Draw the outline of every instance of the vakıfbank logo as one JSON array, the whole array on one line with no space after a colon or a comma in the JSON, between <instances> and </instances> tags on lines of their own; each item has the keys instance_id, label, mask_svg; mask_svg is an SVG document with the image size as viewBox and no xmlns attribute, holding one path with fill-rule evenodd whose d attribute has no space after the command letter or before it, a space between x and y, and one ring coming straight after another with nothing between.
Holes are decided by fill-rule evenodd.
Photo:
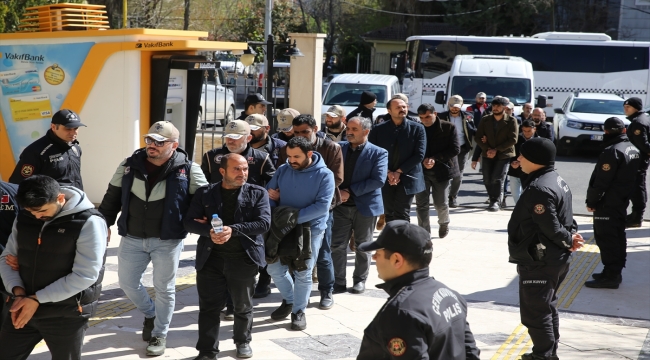
<instances>
[{"instance_id":1,"label":"vak\u0131fbank logo","mask_svg":"<svg viewBox=\"0 0 650 360\"><path fill-rule=\"evenodd\" d=\"M24 54L12 53L0 53L4 59L12 60L27 61L40 62L44 62L44 55L35 55L23 53Z\"/></svg>"}]
</instances>

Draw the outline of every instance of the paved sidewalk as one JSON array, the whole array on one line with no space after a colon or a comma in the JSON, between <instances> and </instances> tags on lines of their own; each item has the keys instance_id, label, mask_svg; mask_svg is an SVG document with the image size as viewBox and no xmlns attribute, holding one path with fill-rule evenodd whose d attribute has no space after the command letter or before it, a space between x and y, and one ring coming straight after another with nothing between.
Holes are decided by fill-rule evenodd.
<instances>
[{"instance_id":1,"label":"paved sidewalk","mask_svg":"<svg viewBox=\"0 0 650 360\"><path fill-rule=\"evenodd\" d=\"M562 286L559 296L561 343L558 354L562 360L583 359L650 359L650 224L646 222L643 228L628 230L628 264L623 273L623 282L618 290L601 290L585 288L583 284L593 272L601 270L600 257L594 242L590 217L577 217L580 233L589 240L586 246L574 255L570 272ZM511 211L489 213L481 209L452 209L449 237L442 239L434 238L434 255L430 269L433 276L464 295L469 304L468 320L481 350L481 359L517 359L532 346L525 327L520 324L517 277L515 265L508 263L506 228ZM373 285L381 283L373 263L365 294L336 294L334 308L326 311L317 309L319 294L315 286L306 315L308 325L306 331L292 331L288 320L272 321L269 314L282 302L277 288L266 299L254 299L255 309L252 347L255 359L355 359L364 330L388 296ZM83 359L144 359L146 343L141 340L142 316L117 286L117 249L120 239L114 228L109 249L102 301L96 317L91 320L84 347ZM195 284L194 259L197 236L191 236L186 240L179 270L177 285L176 308L167 340L168 349L161 359L192 359L198 354L194 348L197 338L198 300ZM235 359L235 349L232 340L232 322L222 321L219 359ZM42 342L29 359L50 359L47 348ZM348 253L348 283L350 287L354 256ZM145 275L145 285L151 286L151 267ZM435 210L431 209L432 224L436 224ZM417 222L412 211L412 222Z\"/></svg>"}]
</instances>

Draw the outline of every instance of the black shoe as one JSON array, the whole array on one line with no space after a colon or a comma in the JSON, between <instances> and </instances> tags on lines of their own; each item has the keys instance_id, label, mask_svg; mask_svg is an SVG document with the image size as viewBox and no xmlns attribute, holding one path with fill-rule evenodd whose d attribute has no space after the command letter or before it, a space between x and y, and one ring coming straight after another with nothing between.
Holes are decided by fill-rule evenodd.
<instances>
[{"instance_id":1,"label":"black shoe","mask_svg":"<svg viewBox=\"0 0 650 360\"><path fill-rule=\"evenodd\" d=\"M217 359L217 355L216 354L214 355L200 354L195 358L192 360L215 360Z\"/></svg>"},{"instance_id":2,"label":"black shoe","mask_svg":"<svg viewBox=\"0 0 650 360\"><path fill-rule=\"evenodd\" d=\"M449 202L448 207L451 208L458 208L459 206L457 202L456 198L449 198Z\"/></svg>"},{"instance_id":3,"label":"black shoe","mask_svg":"<svg viewBox=\"0 0 650 360\"><path fill-rule=\"evenodd\" d=\"M619 285L622 281L622 277L623 276L619 275L615 278L607 277L602 277L597 280L592 280L585 282L585 286L591 288L599 288L618 289Z\"/></svg>"},{"instance_id":4,"label":"black shoe","mask_svg":"<svg viewBox=\"0 0 650 360\"><path fill-rule=\"evenodd\" d=\"M234 319L234 309L227 307L224 316L224 320L229 321L233 321Z\"/></svg>"},{"instance_id":5,"label":"black shoe","mask_svg":"<svg viewBox=\"0 0 650 360\"><path fill-rule=\"evenodd\" d=\"M345 293L347 292L347 287L346 285L342 285L334 284L332 293L334 294Z\"/></svg>"},{"instance_id":6,"label":"black shoe","mask_svg":"<svg viewBox=\"0 0 650 360\"><path fill-rule=\"evenodd\" d=\"M642 226L642 220L639 218L631 218L627 219L625 224L625 228L638 228Z\"/></svg>"},{"instance_id":7,"label":"black shoe","mask_svg":"<svg viewBox=\"0 0 650 360\"><path fill-rule=\"evenodd\" d=\"M143 323L143 327L142 336L143 341L150 341L151 339L152 332L154 328L154 323L155 317L151 318L146 318L145 316L145 319Z\"/></svg>"},{"instance_id":8,"label":"black shoe","mask_svg":"<svg viewBox=\"0 0 650 360\"><path fill-rule=\"evenodd\" d=\"M365 290L365 283L362 281L354 284L351 290L351 293L358 294L360 294L364 292Z\"/></svg>"},{"instance_id":9,"label":"black shoe","mask_svg":"<svg viewBox=\"0 0 650 360\"><path fill-rule=\"evenodd\" d=\"M332 292L326 291L321 291L321 299L319 303L319 309L324 310L328 310L332 308L334 304L333 295L332 297Z\"/></svg>"},{"instance_id":10,"label":"black shoe","mask_svg":"<svg viewBox=\"0 0 650 360\"><path fill-rule=\"evenodd\" d=\"M491 202L492 201L488 198L484 203L485 204L490 204Z\"/></svg>"},{"instance_id":11,"label":"black shoe","mask_svg":"<svg viewBox=\"0 0 650 360\"><path fill-rule=\"evenodd\" d=\"M263 298L271 294L271 289L270 285L261 285L261 287L258 283L258 286L256 286L253 298Z\"/></svg>"},{"instance_id":12,"label":"black shoe","mask_svg":"<svg viewBox=\"0 0 650 360\"><path fill-rule=\"evenodd\" d=\"M306 316L302 310L300 310L295 314L291 313L291 329L300 331L306 329Z\"/></svg>"},{"instance_id":13,"label":"black shoe","mask_svg":"<svg viewBox=\"0 0 650 360\"><path fill-rule=\"evenodd\" d=\"M276 320L280 320L284 319L291 314L292 310L292 304L287 304L285 300L283 300L279 308L278 308L274 311L271 314L271 319Z\"/></svg>"},{"instance_id":14,"label":"black shoe","mask_svg":"<svg viewBox=\"0 0 650 360\"><path fill-rule=\"evenodd\" d=\"M239 358L250 358L254 355L253 354L252 350L248 343L240 343L236 344L236 357Z\"/></svg>"},{"instance_id":15,"label":"black shoe","mask_svg":"<svg viewBox=\"0 0 650 360\"><path fill-rule=\"evenodd\" d=\"M443 224L439 226L439 230L438 235L439 233L439 238L443 238L447 236L449 232L448 224Z\"/></svg>"},{"instance_id":16,"label":"black shoe","mask_svg":"<svg viewBox=\"0 0 650 360\"><path fill-rule=\"evenodd\" d=\"M492 212L498 212L500 208L499 207L499 203L496 201L492 202L491 202L487 209L487 211Z\"/></svg>"},{"instance_id":17,"label":"black shoe","mask_svg":"<svg viewBox=\"0 0 650 360\"><path fill-rule=\"evenodd\" d=\"M596 273L592 274L592 278L596 280L600 280L600 279L604 278L605 274L601 272L602 273ZM619 284L622 283L622 275L620 275L619 274L618 279Z\"/></svg>"},{"instance_id":18,"label":"black shoe","mask_svg":"<svg viewBox=\"0 0 650 360\"><path fill-rule=\"evenodd\" d=\"M146 355L149 356L159 356L164 354L166 346L166 339L161 337L152 336L150 340L146 349Z\"/></svg>"},{"instance_id":19,"label":"black shoe","mask_svg":"<svg viewBox=\"0 0 650 360\"><path fill-rule=\"evenodd\" d=\"M553 356L549 357L543 356L545 355L540 355L532 353L526 353L521 356L521 360L554 360ZM557 359L557 357L554 358Z\"/></svg>"}]
</instances>

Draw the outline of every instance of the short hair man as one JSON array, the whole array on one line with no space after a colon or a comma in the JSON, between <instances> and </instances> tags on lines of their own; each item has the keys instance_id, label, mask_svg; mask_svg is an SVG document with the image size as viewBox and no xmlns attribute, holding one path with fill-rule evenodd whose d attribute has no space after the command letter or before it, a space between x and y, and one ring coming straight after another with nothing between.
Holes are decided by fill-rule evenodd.
<instances>
[{"instance_id":1,"label":"short hair man","mask_svg":"<svg viewBox=\"0 0 650 360\"><path fill-rule=\"evenodd\" d=\"M11 305L11 318L5 319L0 332L0 345L3 359L26 359L39 341L45 340L53 359L80 359L84 336L89 318L94 315L101 290L108 233L107 224L82 190L69 186L61 187L54 178L41 175L34 175L20 183L16 197L19 204L25 211L21 211L17 217L5 249L0 257L0 273L7 289L15 296ZM20 258L20 265L17 272L5 262L9 255Z\"/></svg>"},{"instance_id":2,"label":"short hair man","mask_svg":"<svg viewBox=\"0 0 650 360\"><path fill-rule=\"evenodd\" d=\"M432 104L423 104L418 107L418 114L426 133L426 148L424 160L422 161L425 190L415 195L418 225L422 227L430 234L431 232L429 211L430 207L429 198L433 195L434 204L437 212L439 228L438 234L441 239L448 235L450 222L448 202L448 195L451 179L458 174L457 155L461 152L456 128L453 123L437 119L436 113Z\"/></svg>"},{"instance_id":3,"label":"short hair man","mask_svg":"<svg viewBox=\"0 0 650 360\"><path fill-rule=\"evenodd\" d=\"M450 122L454 124L457 132L458 141L460 148L460 152L457 157L458 168L459 170L458 175L452 178L449 193L449 208L458 208L457 197L462 181L465 165L470 155L472 148L472 142L476 129L475 123L476 117L472 119L472 115L461 110L463 105L463 98L458 95L452 95L448 102L448 112L443 112L438 114L438 119Z\"/></svg>"},{"instance_id":4,"label":"short hair man","mask_svg":"<svg viewBox=\"0 0 650 360\"><path fill-rule=\"evenodd\" d=\"M508 169L508 174L510 181L510 186L515 204L518 202L522 192L522 181L527 176L521 169L518 159L520 152L521 145L525 142L533 138L539 137L536 132L536 128L534 122L531 120L523 120L520 129L517 142L515 145L515 156L510 159L510 165Z\"/></svg>"},{"instance_id":5,"label":"short hair man","mask_svg":"<svg viewBox=\"0 0 650 360\"><path fill-rule=\"evenodd\" d=\"M541 137L548 139L553 142L555 139L553 126L546 122L546 114L543 108L535 108L532 113L532 119L535 124L537 134Z\"/></svg>"},{"instance_id":6,"label":"short hair man","mask_svg":"<svg viewBox=\"0 0 650 360\"><path fill-rule=\"evenodd\" d=\"M526 120L532 120L532 116L533 106L531 103L525 103L522 108L522 113L518 116L517 116L520 122L522 122Z\"/></svg>"},{"instance_id":7,"label":"short hair man","mask_svg":"<svg viewBox=\"0 0 650 360\"><path fill-rule=\"evenodd\" d=\"M339 105L333 105L324 113L325 119L325 123L326 127L323 133L328 139L337 143L343 141L347 141L346 132L346 119L345 110Z\"/></svg>"},{"instance_id":8,"label":"short hair man","mask_svg":"<svg viewBox=\"0 0 650 360\"><path fill-rule=\"evenodd\" d=\"M268 101L259 93L255 93L250 95L246 97L244 104L244 108L237 120L245 120L246 117L253 114L260 114L264 115L266 113L267 105L273 104Z\"/></svg>"},{"instance_id":9,"label":"short hair man","mask_svg":"<svg viewBox=\"0 0 650 360\"><path fill-rule=\"evenodd\" d=\"M8 182L17 184L33 175L46 175L52 177L62 185L68 185L83 190L83 186L81 174L81 148L77 139L79 127L84 126L79 117L73 110L63 109L55 113L52 117L50 128L45 135L25 148Z\"/></svg>"},{"instance_id":10,"label":"short hair man","mask_svg":"<svg viewBox=\"0 0 650 360\"><path fill-rule=\"evenodd\" d=\"M238 154L230 153L223 156L220 165L221 181L198 189L183 221L186 230L200 235L196 250L197 287L199 298L199 337L196 347L199 352L199 360L216 359L219 349L220 312L226 302L227 292L233 299L234 311L233 339L236 345L237 357L252 357L252 351L250 347L253 318L252 292L255 286L255 276L260 268L265 267L264 241L263 234L269 230L271 218L267 191L261 187L247 182L249 166L247 159ZM213 214L217 214L223 220L223 232L215 233L210 223Z\"/></svg>"},{"instance_id":11,"label":"short hair man","mask_svg":"<svg viewBox=\"0 0 650 360\"><path fill-rule=\"evenodd\" d=\"M524 191L515 206L508 224L508 237L509 261L516 264L519 277L519 292L521 323L526 327L533 343L532 353L523 354L522 360L536 360L557 359L557 350L559 343L559 319L557 309L557 293L560 285L569 271L569 260L572 252L582 247L584 241L581 235L577 233L577 223L573 220L572 205L572 195L569 187L554 169L556 147L550 140L539 137L527 141L521 145L519 160L522 171L528 175L523 183Z\"/></svg>"},{"instance_id":12,"label":"short hair man","mask_svg":"<svg viewBox=\"0 0 650 360\"><path fill-rule=\"evenodd\" d=\"M286 261L276 261L269 264L267 269L283 298L282 305L270 315L273 320L282 320L291 314L291 329L296 330L304 330L306 326L305 310L309 301L312 285L312 271L317 260L329 217L329 212L336 187L333 173L327 167L320 153L313 151L313 143L302 136L296 136L287 143L287 162L279 167L274 177L267 185L267 190L277 196L270 196L271 207L290 207L292 212L297 214L295 221L297 225L309 223L311 233L308 245L303 242L302 252ZM278 209L273 214L273 223L286 228L287 221L279 222L276 218ZM266 250L267 257L275 256L277 249L270 248L267 243ZM290 264L292 269L305 269L303 270L293 270L295 281L289 274Z\"/></svg>"},{"instance_id":13,"label":"short hair man","mask_svg":"<svg viewBox=\"0 0 650 360\"><path fill-rule=\"evenodd\" d=\"M347 115L350 118L358 116L366 118L373 120L373 115L377 102L377 95L370 91L363 91L360 98L359 106Z\"/></svg>"},{"instance_id":14,"label":"short hair man","mask_svg":"<svg viewBox=\"0 0 650 360\"><path fill-rule=\"evenodd\" d=\"M248 182L256 185L263 186L271 179L275 171L275 168L269 154L251 147L250 142L252 138L251 132L251 128L248 122L243 120L234 120L225 125L224 146L221 148L217 148L207 151L202 158L201 168L207 180L211 183L215 183L221 181L222 177L220 165L224 155L231 153L239 154L245 157L249 163L250 167L250 174L248 177ZM262 115L255 114L249 117L262 116Z\"/></svg>"},{"instance_id":15,"label":"short hair man","mask_svg":"<svg viewBox=\"0 0 650 360\"><path fill-rule=\"evenodd\" d=\"M198 188L208 183L199 165L191 161L188 154L178 146L179 132L171 122L160 121L153 124L144 138L146 147L135 151L132 155L120 163L108 186L107 191L98 209L105 217L110 227L117 221L119 235L122 236L118 251L118 276L120 286L127 296L145 316L142 338L148 342L147 355L156 356L163 355L166 347L166 337L173 314L175 301L175 280L184 239L187 234L182 221L189 206L191 198ZM151 261L153 265L153 281L156 292L155 301L150 297L142 283L142 276Z\"/></svg>"},{"instance_id":16,"label":"short hair man","mask_svg":"<svg viewBox=\"0 0 650 360\"><path fill-rule=\"evenodd\" d=\"M624 122L620 118L612 117L606 120L604 124L603 149L595 166L590 179L586 199L587 210L594 213L593 222L594 236L596 243L600 250L601 258L604 268L602 272L594 275L594 279L586 282L585 286L592 288L604 288L617 289L622 281L622 270L626 264L626 250L627 242L625 230L625 219L629 198L634 189L636 175L640 161L640 152L628 139Z\"/></svg>"},{"instance_id":17,"label":"short hair man","mask_svg":"<svg viewBox=\"0 0 650 360\"><path fill-rule=\"evenodd\" d=\"M471 113L472 115L474 126L477 127L480 123L481 118L486 115L486 111L488 107L486 94L483 92L478 92L475 98L475 103L467 107L466 112Z\"/></svg>"},{"instance_id":18,"label":"short hair man","mask_svg":"<svg viewBox=\"0 0 650 360\"><path fill-rule=\"evenodd\" d=\"M254 114L248 116L245 120L250 126L252 138L250 141L251 148L268 153L273 166L277 163L279 156L279 152L282 147L286 145L286 141L285 141L269 136L270 126L268 120L265 115L259 114Z\"/></svg>"},{"instance_id":19,"label":"short hair man","mask_svg":"<svg viewBox=\"0 0 650 360\"><path fill-rule=\"evenodd\" d=\"M414 117L410 115L409 105L409 101L407 96L405 94L401 93L397 93L393 95L392 95L391 99L399 99L403 101L407 104L407 113L406 120L414 121L416 122L420 122L420 119L418 117ZM377 116L374 123L375 125L381 123L385 121L390 121L392 116L388 113L385 114Z\"/></svg>"},{"instance_id":20,"label":"short hair man","mask_svg":"<svg viewBox=\"0 0 650 360\"><path fill-rule=\"evenodd\" d=\"M504 196L503 187L510 159L515 155L515 150L514 146L518 138L518 125L515 118L505 113L504 109L507 105L509 101L502 97L495 97L492 101L492 114L486 116L482 119L479 127L475 135L475 141L482 151L483 182L488 193L490 203L487 210L492 212L499 211ZM485 136L485 142L481 139Z\"/></svg>"},{"instance_id":21,"label":"short hair man","mask_svg":"<svg viewBox=\"0 0 650 360\"><path fill-rule=\"evenodd\" d=\"M402 99L392 99L387 104L391 120L376 125L369 134L369 142L388 151L388 169L386 182L382 188L382 199L384 204L385 218L386 223L399 219L410 221L409 213L411 204L415 195L424 190L424 183L421 163L424 158L426 147L426 140L424 128L421 124L411 121L406 121L407 111L407 105Z\"/></svg>"},{"instance_id":22,"label":"short hair man","mask_svg":"<svg viewBox=\"0 0 650 360\"><path fill-rule=\"evenodd\" d=\"M467 303L460 294L430 276L429 267L432 257L432 245L429 234L422 228L402 220L397 220L387 224L375 242L367 242L359 246L361 251L375 251L372 257L376 264L379 278L386 282L376 286L389 294L389 298L374 319L365 330L357 360L393 359L402 357L412 359L479 360L480 353L467 321Z\"/></svg>"},{"instance_id":23,"label":"short hair man","mask_svg":"<svg viewBox=\"0 0 650 360\"><path fill-rule=\"evenodd\" d=\"M368 135L372 126L370 118L354 117L348 120L348 141L340 143L344 161L344 179L339 187L341 192L342 204L334 208L333 213L332 244L332 256L335 280L333 293L342 293L347 291L346 276L348 241L354 241L355 245L355 263L353 277L353 286L350 292L359 294L365 291L365 282L368 276L370 264L370 258L367 253L357 250L360 244L372 240L374 227L377 216L384 213L381 190L387 175L388 154L386 150L368 142ZM354 231L354 240L350 238Z\"/></svg>"},{"instance_id":24,"label":"short hair man","mask_svg":"<svg viewBox=\"0 0 650 360\"><path fill-rule=\"evenodd\" d=\"M640 162L635 179L634 190L630 197L632 205L632 211L626 218L626 227L640 227L642 223L644 213L648 199L646 185L646 178L650 162L650 116L646 113L642 112L642 100L636 96L631 98L626 99L623 106L626 117L630 122L627 133L630 141L640 151Z\"/></svg>"},{"instance_id":25,"label":"short hair man","mask_svg":"<svg viewBox=\"0 0 650 360\"><path fill-rule=\"evenodd\" d=\"M334 174L335 188L334 194L327 221L327 226L322 243L320 247L316 266L316 270L318 281L318 287L321 294L321 300L318 307L323 310L328 310L335 304L332 295L334 283L334 270L331 255L331 247L333 214L332 210L341 203L341 196L339 187L343 180L343 158L340 146L334 142L317 136L318 128L316 121L313 116L306 114L302 114L293 119L293 129L295 136L307 139L311 145L314 152L320 154L327 168ZM281 150L279 162L285 163L288 156L288 146ZM269 196L273 200L277 200L272 189Z\"/></svg>"}]
</instances>

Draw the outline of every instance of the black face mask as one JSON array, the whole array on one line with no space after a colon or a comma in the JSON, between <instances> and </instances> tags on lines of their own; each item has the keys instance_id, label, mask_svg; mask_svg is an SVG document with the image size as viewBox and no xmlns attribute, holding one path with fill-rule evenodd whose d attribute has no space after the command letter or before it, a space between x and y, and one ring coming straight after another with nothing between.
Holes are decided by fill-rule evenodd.
<instances>
[{"instance_id":1,"label":"black face mask","mask_svg":"<svg viewBox=\"0 0 650 360\"><path fill-rule=\"evenodd\" d=\"M606 142L611 140L617 137L622 134L607 134L606 132L603 136L603 141Z\"/></svg>"}]
</instances>

